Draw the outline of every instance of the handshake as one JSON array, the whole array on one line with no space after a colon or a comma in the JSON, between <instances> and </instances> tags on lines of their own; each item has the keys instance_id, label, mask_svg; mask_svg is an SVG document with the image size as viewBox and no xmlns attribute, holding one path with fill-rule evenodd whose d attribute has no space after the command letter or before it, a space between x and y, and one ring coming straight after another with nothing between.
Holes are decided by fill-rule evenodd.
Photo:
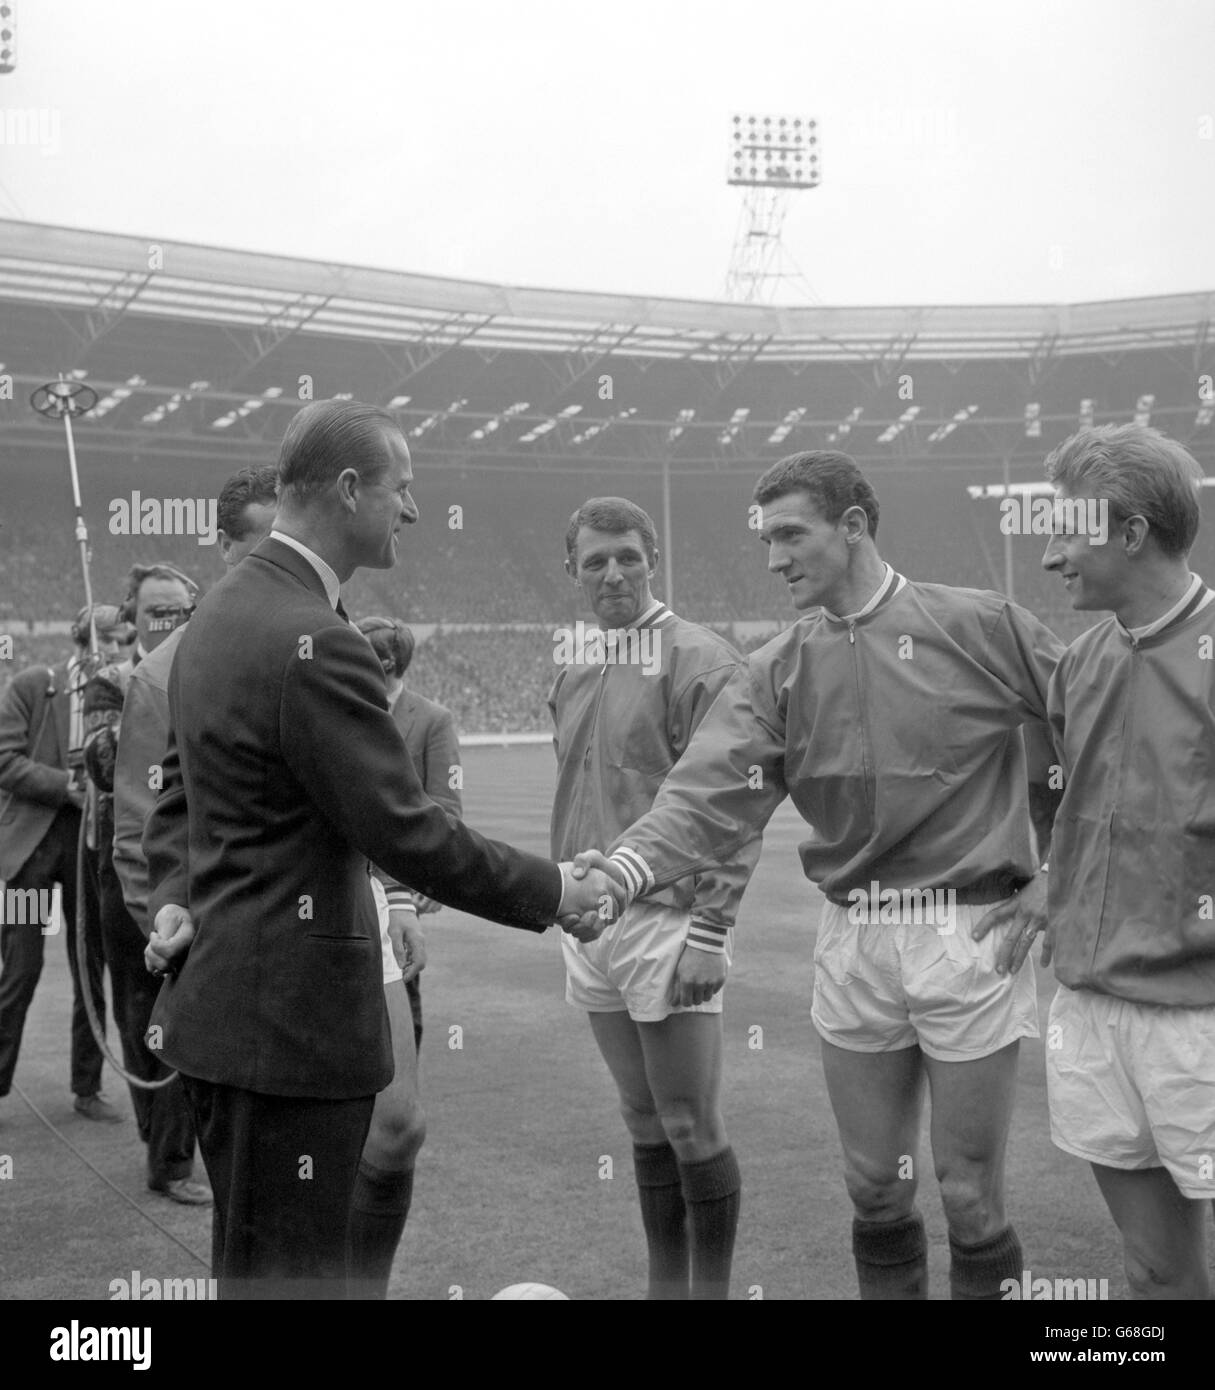
<instances>
[{"instance_id":1,"label":"handshake","mask_svg":"<svg viewBox=\"0 0 1215 1390\"><path fill-rule=\"evenodd\" d=\"M573 860L560 864L563 882L563 891L557 919L562 928L579 941L588 942L597 939L608 925L617 920L629 904L629 893L621 870L599 851L590 850L579 853Z\"/></svg>"}]
</instances>

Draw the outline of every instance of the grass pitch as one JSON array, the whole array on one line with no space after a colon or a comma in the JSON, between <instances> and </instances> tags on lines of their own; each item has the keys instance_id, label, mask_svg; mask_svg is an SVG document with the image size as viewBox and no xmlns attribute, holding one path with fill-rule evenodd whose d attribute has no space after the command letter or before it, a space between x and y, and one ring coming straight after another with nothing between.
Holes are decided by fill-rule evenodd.
<instances>
[{"instance_id":1,"label":"grass pitch","mask_svg":"<svg viewBox=\"0 0 1215 1390\"><path fill-rule=\"evenodd\" d=\"M645 1257L628 1141L610 1078L594 1046L584 1014L564 1003L564 971L556 931L539 936L493 925L448 910L428 919L429 964L422 978L425 1019L422 1066L429 1134L418 1163L413 1212L397 1257L389 1297L401 1299L486 1298L512 1282L553 1284L575 1299L637 1299L645 1292ZM763 858L744 900L726 998L723 1109L745 1180L732 1296L771 1299L856 1298L850 1246L851 1210L843 1188L839 1150L809 1014L814 937L821 897L803 880L795 849L806 828L787 805L769 826ZM210 1210L181 1208L145 1190L143 1157L124 1084L107 1072L106 1090L128 1115L124 1126L100 1126L73 1115L68 1080L69 976L60 940L48 939L47 966L29 1018L16 1082L59 1132L46 1129L15 1091L0 1103L0 1159L10 1157L12 1177L0 1181L0 1297L107 1299L112 1279L195 1277L208 1272ZM1054 1149L1049 1138L1042 1042L1022 1043L1018 1100L1008 1157L1008 1204L1034 1277L1108 1278L1111 1299L1126 1297L1119 1243L1086 1165ZM549 748L467 749L465 803L468 822L485 833L546 854L554 767ZM929 1234L932 1298L948 1297L947 1235L925 1138L920 1149L920 1201ZM1038 972L1043 1019L1054 987L1049 973Z\"/></svg>"}]
</instances>

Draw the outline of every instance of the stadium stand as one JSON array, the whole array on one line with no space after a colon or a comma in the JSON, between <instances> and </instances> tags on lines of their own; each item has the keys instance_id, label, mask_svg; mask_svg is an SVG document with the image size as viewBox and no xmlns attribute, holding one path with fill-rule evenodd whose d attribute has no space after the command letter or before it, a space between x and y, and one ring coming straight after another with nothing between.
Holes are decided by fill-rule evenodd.
<instances>
[{"instance_id":1,"label":"stadium stand","mask_svg":"<svg viewBox=\"0 0 1215 1390\"><path fill-rule=\"evenodd\" d=\"M1006 549L996 500L971 500L967 485L1041 480L1043 456L1083 421L1149 420L1185 443L1215 473L1215 336L1209 332L1215 293L1077 305L932 308L769 308L512 289L178 244L164 247L174 276L148 275L143 239L0 220L0 301L6 324L0 420L0 632L15 635L14 661L0 663L0 678L69 640L29 634L28 624L68 620L83 602L62 429L26 408L31 390L63 373L94 385L100 401L75 427L96 597L113 600L131 563L168 560L210 587L222 574L217 552L191 536L113 535L112 504L132 498L213 498L235 467L273 459L285 425L309 390L379 402L398 418L411 444L421 516L394 571L358 573L344 591L349 612L397 615L424 630L410 683L452 707L465 733L545 728L553 626L578 618L577 592L562 571L567 517L588 495L625 494L662 519L664 468L669 469L674 594L668 596L662 567L655 589L689 619L721 624L786 624L794 615L747 519L751 485L766 465L797 449L835 447L851 453L874 482L882 507L880 549L899 570L922 580L1004 590ZM1042 537L1011 538L1014 596L1070 639L1092 620L1070 612L1057 582L1040 571ZM1215 522L1209 521L1192 563L1215 579ZM452 630L533 623L532 632Z\"/></svg>"}]
</instances>

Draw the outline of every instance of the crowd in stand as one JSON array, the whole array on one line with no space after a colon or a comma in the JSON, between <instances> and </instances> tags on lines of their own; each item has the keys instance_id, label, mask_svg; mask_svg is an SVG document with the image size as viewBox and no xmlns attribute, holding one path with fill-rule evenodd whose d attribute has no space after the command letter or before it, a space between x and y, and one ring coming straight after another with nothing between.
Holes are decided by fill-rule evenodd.
<instances>
[{"instance_id":1,"label":"crowd in stand","mask_svg":"<svg viewBox=\"0 0 1215 1390\"><path fill-rule=\"evenodd\" d=\"M418 625L539 623L533 632L440 632L419 645L409 684L451 708L463 732L548 731L546 696L554 674L552 629L581 617L577 591L563 572L565 520L582 495L583 480L506 487L457 477L423 501L423 523L411 530L398 567L387 571L360 570L343 591L351 615L380 614ZM762 620L784 625L794 616L781 579L768 573L761 544L747 523L745 485L695 486L674 498L676 611L690 620L718 624ZM1003 542L996 503L975 504L947 480L883 481L879 548L898 570L918 580L982 588L1003 588ZM13 636L12 660L0 661L0 689L22 665L51 662L67 651L68 637L29 636L29 623L71 619L84 599L70 513L49 521L45 500L22 494L6 498L0 546L0 634ZM192 537L112 536L95 500L89 517L94 597L114 599L132 562L168 561L196 579L204 593L221 572L216 550ZM1040 570L1041 537L1013 539L1016 597L1069 642L1091 623L1090 615L1073 613L1056 579ZM1215 575L1215 537L1206 527L1193 556L1194 570L1208 578ZM164 477L160 491L206 492L203 484ZM460 526L450 526L450 503L464 498ZM661 561L654 593L666 598ZM767 638L756 635L738 645L749 650Z\"/></svg>"},{"instance_id":2,"label":"crowd in stand","mask_svg":"<svg viewBox=\"0 0 1215 1390\"><path fill-rule=\"evenodd\" d=\"M408 674L410 688L449 707L459 730L466 733L547 732L552 728L546 701L556 672L554 661L555 645L551 630L445 633L440 629L430 640L419 646Z\"/></svg>"}]
</instances>

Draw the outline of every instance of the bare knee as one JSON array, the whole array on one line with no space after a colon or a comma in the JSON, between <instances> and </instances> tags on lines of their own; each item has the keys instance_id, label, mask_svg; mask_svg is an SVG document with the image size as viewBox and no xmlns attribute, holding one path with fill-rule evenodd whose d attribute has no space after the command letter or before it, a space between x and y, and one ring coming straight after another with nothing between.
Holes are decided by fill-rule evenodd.
<instances>
[{"instance_id":1,"label":"bare knee","mask_svg":"<svg viewBox=\"0 0 1215 1390\"><path fill-rule=\"evenodd\" d=\"M1159 1251L1150 1251L1127 1245L1124 1251L1124 1267L1132 1299L1199 1299L1210 1297L1209 1281L1204 1270L1191 1267L1183 1260L1170 1258Z\"/></svg>"},{"instance_id":2,"label":"bare knee","mask_svg":"<svg viewBox=\"0 0 1215 1390\"><path fill-rule=\"evenodd\" d=\"M938 1173L941 1198L950 1234L965 1244L975 1244L999 1232L1006 1225L1001 1198L989 1171L976 1166L968 1166L962 1169Z\"/></svg>"},{"instance_id":3,"label":"bare knee","mask_svg":"<svg viewBox=\"0 0 1215 1390\"><path fill-rule=\"evenodd\" d=\"M913 1207L916 1193L916 1182L910 1171L906 1177L899 1176L899 1170L884 1172L872 1167L848 1163L845 1169L845 1184L857 1216L864 1220L875 1221L893 1221L909 1215Z\"/></svg>"},{"instance_id":4,"label":"bare knee","mask_svg":"<svg viewBox=\"0 0 1215 1390\"><path fill-rule=\"evenodd\" d=\"M663 1143L666 1139L665 1131L652 1098L648 1097L621 1095L620 1112L632 1138L636 1143L656 1145Z\"/></svg>"},{"instance_id":5,"label":"bare knee","mask_svg":"<svg viewBox=\"0 0 1215 1390\"><path fill-rule=\"evenodd\" d=\"M667 1140L680 1158L690 1162L713 1156L724 1148L728 1142L723 1121L716 1104L687 1099L664 1102L660 1109L659 1118Z\"/></svg>"},{"instance_id":6,"label":"bare knee","mask_svg":"<svg viewBox=\"0 0 1215 1390\"><path fill-rule=\"evenodd\" d=\"M675 1099L667 1102L660 1108L659 1117L667 1140L676 1150L694 1141L703 1129L704 1120L696 1105L689 1100Z\"/></svg>"},{"instance_id":7,"label":"bare knee","mask_svg":"<svg viewBox=\"0 0 1215 1390\"><path fill-rule=\"evenodd\" d=\"M419 1104L389 1105L375 1114L367 1145L368 1150L374 1153L376 1165L395 1170L411 1167L425 1140L426 1134L425 1113Z\"/></svg>"}]
</instances>

